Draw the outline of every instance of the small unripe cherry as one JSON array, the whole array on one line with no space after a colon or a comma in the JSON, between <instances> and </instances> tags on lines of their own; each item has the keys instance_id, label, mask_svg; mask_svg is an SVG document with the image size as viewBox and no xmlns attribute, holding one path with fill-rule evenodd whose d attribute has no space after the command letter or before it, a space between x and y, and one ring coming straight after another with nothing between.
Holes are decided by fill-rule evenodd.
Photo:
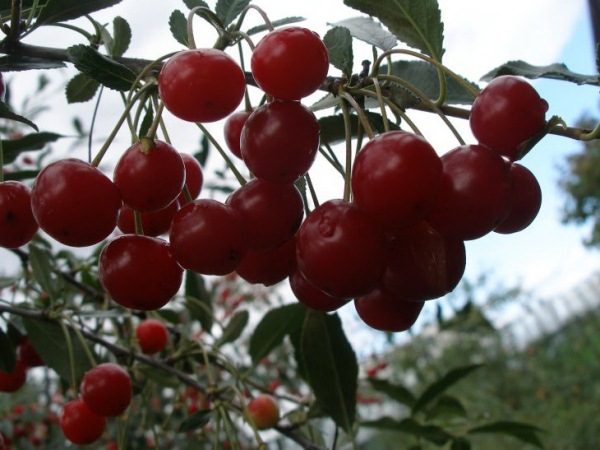
<instances>
[{"instance_id":1,"label":"small unripe cherry","mask_svg":"<svg viewBox=\"0 0 600 450\"><path fill-rule=\"evenodd\" d=\"M245 414L247 418L257 429L262 430L274 427L279 420L280 414L279 407L276 401L271 395L261 394L249 401L245 409Z\"/></svg>"}]
</instances>

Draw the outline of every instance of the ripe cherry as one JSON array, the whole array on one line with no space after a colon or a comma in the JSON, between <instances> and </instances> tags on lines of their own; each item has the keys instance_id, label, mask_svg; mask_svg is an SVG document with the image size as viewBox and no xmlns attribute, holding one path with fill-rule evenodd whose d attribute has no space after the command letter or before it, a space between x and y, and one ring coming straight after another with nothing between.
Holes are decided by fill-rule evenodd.
<instances>
[{"instance_id":1,"label":"ripe cherry","mask_svg":"<svg viewBox=\"0 0 600 450\"><path fill-rule=\"evenodd\" d=\"M172 219L179 208L179 204L177 200L160 210L140 213L142 226L144 235L155 237L167 233L170 227ZM117 226L124 234L131 234L135 233L135 227L134 212L128 205L123 205L119 212Z\"/></svg>"},{"instance_id":2,"label":"ripe cherry","mask_svg":"<svg viewBox=\"0 0 600 450\"><path fill-rule=\"evenodd\" d=\"M372 217L387 228L396 228L411 225L424 217L432 208L441 183L442 163L432 146L422 137L402 131L392 131L384 133L368 142L357 156L352 175L352 187L355 203Z\"/></svg>"},{"instance_id":3,"label":"ripe cherry","mask_svg":"<svg viewBox=\"0 0 600 450\"><path fill-rule=\"evenodd\" d=\"M132 208L143 212L159 210L165 208L176 199L181 192L185 181L185 167L181 156L173 147L166 143L158 140L153 142L147 139L143 139L130 147L123 153L114 170L114 181L120 192L124 203Z\"/></svg>"},{"instance_id":4,"label":"ripe cherry","mask_svg":"<svg viewBox=\"0 0 600 450\"><path fill-rule=\"evenodd\" d=\"M296 264L296 254L295 237L277 248L259 251L248 251L241 261L236 270L237 274L242 278L250 283L256 284L260 283L266 286L271 286L287 278L295 268Z\"/></svg>"},{"instance_id":5,"label":"ripe cherry","mask_svg":"<svg viewBox=\"0 0 600 450\"><path fill-rule=\"evenodd\" d=\"M131 380L128 373L119 365L112 363L103 363L87 371L83 377L80 388L81 398L92 411L99 416L112 417L122 414L127 408L131 400L132 394Z\"/></svg>"},{"instance_id":6,"label":"ripe cherry","mask_svg":"<svg viewBox=\"0 0 600 450\"><path fill-rule=\"evenodd\" d=\"M473 103L470 114L470 125L474 135L480 143L489 147L513 161L520 158L520 144L542 132L545 126L545 114L548 109L548 104L527 81L517 77L505 75L495 78L482 90Z\"/></svg>"},{"instance_id":7,"label":"ripe cherry","mask_svg":"<svg viewBox=\"0 0 600 450\"><path fill-rule=\"evenodd\" d=\"M156 310L165 305L178 291L182 281L183 271L171 253L170 245L165 240L145 236L126 234L117 237L108 242L101 252L99 260L99 278L104 288L114 301L127 308L142 310Z\"/></svg>"},{"instance_id":8,"label":"ripe cherry","mask_svg":"<svg viewBox=\"0 0 600 450\"><path fill-rule=\"evenodd\" d=\"M255 110L246 121L242 131L240 146L243 159L250 170L256 177L272 182L285 183L291 183L308 171L314 160L318 149L320 128L316 118L312 112L298 102L286 101L273 101Z\"/></svg>"},{"instance_id":9,"label":"ripe cherry","mask_svg":"<svg viewBox=\"0 0 600 450\"><path fill-rule=\"evenodd\" d=\"M31 192L29 188L22 183L14 181L5 181L0 183L0 247L17 248L29 242L38 229L38 225L33 215L31 208Z\"/></svg>"},{"instance_id":10,"label":"ripe cherry","mask_svg":"<svg viewBox=\"0 0 600 450\"><path fill-rule=\"evenodd\" d=\"M240 213L245 225L249 249L260 250L278 247L290 239L299 228L304 214L302 198L298 190L293 184L273 183L258 179L254 179L235 191L227 200L227 204Z\"/></svg>"},{"instance_id":11,"label":"ripe cherry","mask_svg":"<svg viewBox=\"0 0 600 450\"><path fill-rule=\"evenodd\" d=\"M328 52L326 47L317 34L305 28L299 27L289 27L273 31L266 35L257 45L252 54L251 63L252 74L259 87L268 94L276 98L288 100L298 100L309 95L318 89L327 76L329 64Z\"/></svg>"},{"instance_id":12,"label":"ripe cherry","mask_svg":"<svg viewBox=\"0 0 600 450\"><path fill-rule=\"evenodd\" d=\"M185 167L185 185L192 200L196 199L200 194L203 184L203 171L199 161L193 156L186 153L180 153ZM187 203L185 196L182 192L178 198L179 203L183 205L183 204Z\"/></svg>"},{"instance_id":13,"label":"ripe cherry","mask_svg":"<svg viewBox=\"0 0 600 450\"><path fill-rule=\"evenodd\" d=\"M338 200L330 200L313 210L300 227L297 236L297 258L298 268L312 285L335 297L348 298L363 295L369 292L377 285L385 265L385 246L382 232L369 216L353 204Z\"/></svg>"},{"instance_id":14,"label":"ripe cherry","mask_svg":"<svg viewBox=\"0 0 600 450\"><path fill-rule=\"evenodd\" d=\"M460 240L453 238L445 237L424 222L420 222L414 226L404 229L389 240L390 251L386 268L381 282L383 287L387 292L405 300L422 301L441 297L454 289L464 274L466 260L464 243Z\"/></svg>"},{"instance_id":15,"label":"ripe cherry","mask_svg":"<svg viewBox=\"0 0 600 450\"><path fill-rule=\"evenodd\" d=\"M169 336L168 331L163 322L155 319L147 319L140 322L136 328L136 337L139 345L143 353L148 354L153 354L161 352L167 345Z\"/></svg>"},{"instance_id":16,"label":"ripe cherry","mask_svg":"<svg viewBox=\"0 0 600 450\"><path fill-rule=\"evenodd\" d=\"M170 233L171 248L176 259L184 268L205 274L224 275L234 271L245 254L247 247L247 241L245 237L245 229L240 214L232 208L214 200L202 199L188 204L179 210L172 222Z\"/></svg>"},{"instance_id":17,"label":"ripe cherry","mask_svg":"<svg viewBox=\"0 0 600 450\"><path fill-rule=\"evenodd\" d=\"M408 330L416 321L423 307L424 302L416 302L406 301L392 294L386 293L380 289L376 289L365 296L355 299L354 304L357 312L362 321L371 327L380 331L397 332Z\"/></svg>"},{"instance_id":18,"label":"ripe cherry","mask_svg":"<svg viewBox=\"0 0 600 450\"><path fill-rule=\"evenodd\" d=\"M24 365L29 368L35 367L44 366L45 364L37 351L26 337L18 344L17 351L18 359L23 362Z\"/></svg>"},{"instance_id":19,"label":"ripe cherry","mask_svg":"<svg viewBox=\"0 0 600 450\"><path fill-rule=\"evenodd\" d=\"M98 169L85 162L75 159L63 159L50 164L39 173L32 190L32 212L40 227L53 238L67 246L81 247L95 244L103 240L115 229L119 210L122 204L119 191L115 184Z\"/></svg>"},{"instance_id":20,"label":"ripe cherry","mask_svg":"<svg viewBox=\"0 0 600 450\"><path fill-rule=\"evenodd\" d=\"M245 408L245 414L247 418L257 429L262 430L271 428L277 425L280 415L279 407L276 401L272 396L265 394L261 394L249 401Z\"/></svg>"},{"instance_id":21,"label":"ripe cherry","mask_svg":"<svg viewBox=\"0 0 600 450\"><path fill-rule=\"evenodd\" d=\"M312 309L325 312L332 312L349 302L349 299L334 297L318 289L307 281L306 279L299 270L295 270L289 277L289 284L295 296L299 302Z\"/></svg>"},{"instance_id":22,"label":"ripe cherry","mask_svg":"<svg viewBox=\"0 0 600 450\"><path fill-rule=\"evenodd\" d=\"M101 437L104 431L106 424L106 418L98 415L91 411L82 399L76 399L65 404L60 415L59 424L64 436L73 443L79 445L83 445L93 443Z\"/></svg>"},{"instance_id":23,"label":"ripe cherry","mask_svg":"<svg viewBox=\"0 0 600 450\"><path fill-rule=\"evenodd\" d=\"M443 172L441 188L434 207L427 220L433 227L443 235L462 240L476 239L494 230L507 216L510 204L511 182L509 165L500 155L486 147L479 145L467 145L456 148L442 156Z\"/></svg>"},{"instance_id":24,"label":"ripe cherry","mask_svg":"<svg viewBox=\"0 0 600 450\"><path fill-rule=\"evenodd\" d=\"M242 100L246 86L244 73L236 62L228 55L220 50L210 48L188 50L180 52L169 59L162 68L159 77L159 94L166 107L172 114L181 119L193 122L212 122L225 118L235 110Z\"/></svg>"},{"instance_id":25,"label":"ripe cherry","mask_svg":"<svg viewBox=\"0 0 600 450\"><path fill-rule=\"evenodd\" d=\"M240 159L242 158L240 144L242 129L251 113L251 111L239 111L230 115L225 122L224 127L224 135L225 141L228 147L233 154Z\"/></svg>"},{"instance_id":26,"label":"ripe cherry","mask_svg":"<svg viewBox=\"0 0 600 450\"><path fill-rule=\"evenodd\" d=\"M19 359L17 359L16 363L12 371L8 372L0 370L0 392L6 392L10 393L15 392L21 388L25 384L26 378L26 372L27 368L24 362Z\"/></svg>"}]
</instances>

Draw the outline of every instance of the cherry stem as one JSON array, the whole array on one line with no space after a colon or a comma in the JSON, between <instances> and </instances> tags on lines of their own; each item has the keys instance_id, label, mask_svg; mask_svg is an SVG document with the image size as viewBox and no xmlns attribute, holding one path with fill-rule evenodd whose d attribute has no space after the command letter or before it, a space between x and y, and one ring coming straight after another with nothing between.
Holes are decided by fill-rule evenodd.
<instances>
[{"instance_id":1,"label":"cherry stem","mask_svg":"<svg viewBox=\"0 0 600 450\"><path fill-rule=\"evenodd\" d=\"M389 124L386 111L384 100L378 78L376 77L372 79L375 89L376 93L376 97L378 101L382 117L384 129L386 132L389 131Z\"/></svg>"},{"instance_id":2,"label":"cherry stem","mask_svg":"<svg viewBox=\"0 0 600 450\"><path fill-rule=\"evenodd\" d=\"M163 137L166 143L171 144L171 140L161 113L160 124L161 131L163 135ZM152 95L152 100L155 110L159 110L159 105L157 96L156 95Z\"/></svg>"},{"instance_id":3,"label":"cherry stem","mask_svg":"<svg viewBox=\"0 0 600 450\"><path fill-rule=\"evenodd\" d=\"M10 41L18 43L21 29L21 22L22 0L11 0L11 21L9 35L7 36Z\"/></svg>"},{"instance_id":4,"label":"cherry stem","mask_svg":"<svg viewBox=\"0 0 600 450\"><path fill-rule=\"evenodd\" d=\"M397 105L390 99L384 96L383 95L383 100L388 107L399 117L407 123L416 135L424 136L418 127L406 113L402 108ZM375 94L371 91L367 89L360 89L355 92L370 97L375 97Z\"/></svg>"},{"instance_id":5,"label":"cherry stem","mask_svg":"<svg viewBox=\"0 0 600 450\"><path fill-rule=\"evenodd\" d=\"M343 176L344 176L344 170L342 166L337 159L331 150L332 149L328 149L328 150L331 154L328 153L324 150L323 146L319 146L319 149L318 149L320 153L333 168L337 171ZM332 153L335 159L331 157Z\"/></svg>"},{"instance_id":6,"label":"cherry stem","mask_svg":"<svg viewBox=\"0 0 600 450\"><path fill-rule=\"evenodd\" d=\"M369 138L369 139L373 139L375 135L373 130L364 112L364 111L349 92L344 91L339 94L343 99L341 103L343 104L345 99L353 108L356 112L359 119Z\"/></svg>"},{"instance_id":7,"label":"cherry stem","mask_svg":"<svg viewBox=\"0 0 600 450\"><path fill-rule=\"evenodd\" d=\"M4 154L3 145L3 141L0 137L0 182L4 182Z\"/></svg>"},{"instance_id":8,"label":"cherry stem","mask_svg":"<svg viewBox=\"0 0 600 450\"><path fill-rule=\"evenodd\" d=\"M196 45L194 37L193 28L193 19L196 14L197 13L216 29L219 35L220 36L224 34L224 30L220 20L210 9L204 6L198 6L191 9L187 17L187 32L188 48L191 50L196 49Z\"/></svg>"},{"instance_id":9,"label":"cherry stem","mask_svg":"<svg viewBox=\"0 0 600 450\"><path fill-rule=\"evenodd\" d=\"M244 8L240 14L239 19L236 25L236 30L239 30L247 13L251 9L253 9L259 13L264 21L266 26L269 31L273 31L274 27L271 21L265 11L258 6L250 4Z\"/></svg>"},{"instance_id":10,"label":"cherry stem","mask_svg":"<svg viewBox=\"0 0 600 450\"><path fill-rule=\"evenodd\" d=\"M593 130L588 133L585 133L581 134L580 138L581 140L588 141L596 139L600 136L600 123L598 123Z\"/></svg>"},{"instance_id":11,"label":"cherry stem","mask_svg":"<svg viewBox=\"0 0 600 450\"><path fill-rule=\"evenodd\" d=\"M141 212L137 210L133 210L134 224L134 230L136 235L143 236L144 234L143 225L142 223Z\"/></svg>"},{"instance_id":12,"label":"cherry stem","mask_svg":"<svg viewBox=\"0 0 600 450\"><path fill-rule=\"evenodd\" d=\"M73 345L69 331L63 320L58 321L65 339L68 354L70 370L71 382L71 386L75 395L78 392L76 380L75 365L75 361L74 354Z\"/></svg>"},{"instance_id":13,"label":"cherry stem","mask_svg":"<svg viewBox=\"0 0 600 450\"><path fill-rule=\"evenodd\" d=\"M127 120L127 124L130 131L132 142L135 142L137 139L137 134L136 132L134 123L131 118L129 114L126 120ZM120 94L124 105L125 103L126 105L126 96L121 91Z\"/></svg>"},{"instance_id":14,"label":"cherry stem","mask_svg":"<svg viewBox=\"0 0 600 450\"><path fill-rule=\"evenodd\" d=\"M316 191L312 182L312 180L308 172L305 175L306 182L315 208L319 206L319 202Z\"/></svg>"},{"instance_id":15,"label":"cherry stem","mask_svg":"<svg viewBox=\"0 0 600 450\"><path fill-rule=\"evenodd\" d=\"M164 103L160 102L156 108L155 116L151 125L147 132L146 136L153 141L155 140L157 131L160 123L161 123L162 113L164 109Z\"/></svg>"},{"instance_id":16,"label":"cherry stem","mask_svg":"<svg viewBox=\"0 0 600 450\"><path fill-rule=\"evenodd\" d=\"M225 162L228 167L232 172L240 184L242 186L246 184L246 180L239 171L233 162L229 157L226 152L218 142L206 128L202 123L196 122L196 124L211 143L217 150Z\"/></svg>"},{"instance_id":17,"label":"cherry stem","mask_svg":"<svg viewBox=\"0 0 600 450\"><path fill-rule=\"evenodd\" d=\"M253 110L248 90L248 89L247 85L244 90L244 102L245 110L246 112L250 112ZM243 71L246 72L243 49L241 43L242 42L238 42L238 46L237 44L239 54L240 64Z\"/></svg>"},{"instance_id":18,"label":"cherry stem","mask_svg":"<svg viewBox=\"0 0 600 450\"><path fill-rule=\"evenodd\" d=\"M98 364L97 363L85 339L81 333L79 327L75 326L74 322L69 318L65 319L70 322L71 327L83 348L87 358L91 366L94 367Z\"/></svg>"},{"instance_id":19,"label":"cherry stem","mask_svg":"<svg viewBox=\"0 0 600 450\"><path fill-rule=\"evenodd\" d=\"M255 47L256 47L252 39L251 38L247 33L237 30L238 31L233 31L232 34L234 36L238 36L244 39L248 44L251 50L254 51Z\"/></svg>"},{"instance_id":20,"label":"cherry stem","mask_svg":"<svg viewBox=\"0 0 600 450\"><path fill-rule=\"evenodd\" d=\"M346 152L344 183L343 200L349 203L351 195L351 183L352 161L352 139L351 118L347 102L342 99L341 104L344 122Z\"/></svg>"}]
</instances>

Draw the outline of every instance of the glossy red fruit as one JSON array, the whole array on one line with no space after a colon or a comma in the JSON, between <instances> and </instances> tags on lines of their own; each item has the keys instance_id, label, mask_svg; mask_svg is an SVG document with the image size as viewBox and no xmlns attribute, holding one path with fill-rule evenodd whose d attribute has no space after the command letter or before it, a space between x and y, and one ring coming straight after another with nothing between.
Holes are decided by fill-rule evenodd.
<instances>
[{"instance_id":1,"label":"glossy red fruit","mask_svg":"<svg viewBox=\"0 0 600 450\"><path fill-rule=\"evenodd\" d=\"M45 364L37 351L29 341L26 337L24 340L20 342L17 348L17 352L18 358L26 367L30 368L35 367L44 366Z\"/></svg>"},{"instance_id":2,"label":"glossy red fruit","mask_svg":"<svg viewBox=\"0 0 600 450\"><path fill-rule=\"evenodd\" d=\"M92 443L98 440L102 435L106 426L106 418L98 415L91 411L82 399L76 399L65 404L60 415L59 424L64 436L71 442L78 445L84 445Z\"/></svg>"},{"instance_id":3,"label":"glossy red fruit","mask_svg":"<svg viewBox=\"0 0 600 450\"><path fill-rule=\"evenodd\" d=\"M424 302L414 302L406 301L379 289L376 289L367 295L355 299L354 304L357 312L362 321L371 327L380 331L397 332L408 330L416 321L423 307Z\"/></svg>"},{"instance_id":4,"label":"glossy red fruit","mask_svg":"<svg viewBox=\"0 0 600 450\"><path fill-rule=\"evenodd\" d=\"M349 299L334 297L318 289L307 281L306 279L299 270L295 270L289 277L289 284L296 298L299 302L312 309L324 312L332 312L349 302Z\"/></svg>"},{"instance_id":5,"label":"glossy red fruit","mask_svg":"<svg viewBox=\"0 0 600 450\"><path fill-rule=\"evenodd\" d=\"M292 238L282 245L273 249L258 251L248 251L241 261L236 270L237 274L242 278L252 284L262 284L266 286L270 286L282 281L289 276L296 266L296 253L295 238Z\"/></svg>"},{"instance_id":6,"label":"glossy red fruit","mask_svg":"<svg viewBox=\"0 0 600 450\"><path fill-rule=\"evenodd\" d=\"M32 190L32 212L41 229L58 241L68 246L81 247L95 244L103 240L115 229L119 210L122 204L119 190L112 181L99 170L89 164L77 159L63 159L50 164L39 173Z\"/></svg>"},{"instance_id":7,"label":"glossy red fruit","mask_svg":"<svg viewBox=\"0 0 600 450\"><path fill-rule=\"evenodd\" d=\"M14 181L5 181L0 183L0 246L8 248L17 248L29 242L38 229L38 225L33 215L31 208L31 192L29 188L22 183Z\"/></svg>"},{"instance_id":8,"label":"glossy red fruit","mask_svg":"<svg viewBox=\"0 0 600 450\"><path fill-rule=\"evenodd\" d=\"M247 418L257 429L262 430L276 426L279 420L280 414L279 407L276 401L272 396L265 394L261 394L249 401L245 409L245 414Z\"/></svg>"},{"instance_id":9,"label":"glossy red fruit","mask_svg":"<svg viewBox=\"0 0 600 450\"><path fill-rule=\"evenodd\" d=\"M505 234L521 231L528 227L533 221L537 215L540 209L542 201L542 192L539 184L532 172L522 165L513 163L510 170L512 182L511 199L511 203L508 216L495 228L494 232Z\"/></svg>"},{"instance_id":10,"label":"glossy red fruit","mask_svg":"<svg viewBox=\"0 0 600 450\"><path fill-rule=\"evenodd\" d=\"M357 156L352 175L352 187L355 203L372 217L387 228L398 228L413 224L424 217L432 208L441 184L442 164L433 147L423 138L414 134L401 131L391 131L382 134L371 140L366 144Z\"/></svg>"},{"instance_id":11,"label":"glossy red fruit","mask_svg":"<svg viewBox=\"0 0 600 450\"><path fill-rule=\"evenodd\" d=\"M228 55L220 50L210 48L188 50L180 52L168 60L163 67L159 76L159 94L166 107L172 114L181 119L193 122L212 122L225 118L237 108L243 97L246 85L244 73L236 62Z\"/></svg>"},{"instance_id":12,"label":"glossy red fruit","mask_svg":"<svg viewBox=\"0 0 600 450\"><path fill-rule=\"evenodd\" d=\"M163 234L168 233L172 219L180 206L177 200L160 210L140 213L144 235L155 237ZM135 234L135 227L134 212L128 205L123 205L119 212L117 226L124 234Z\"/></svg>"},{"instance_id":13,"label":"glossy red fruit","mask_svg":"<svg viewBox=\"0 0 600 450\"><path fill-rule=\"evenodd\" d=\"M161 352L167 345L169 336L168 331L164 323L155 319L147 319L140 322L136 328L136 337L139 345L143 353L148 354L153 354Z\"/></svg>"},{"instance_id":14,"label":"glossy red fruit","mask_svg":"<svg viewBox=\"0 0 600 450\"><path fill-rule=\"evenodd\" d=\"M114 301L127 308L139 310L156 310L165 305L178 291L182 281L183 271L172 254L169 244L162 239L128 234L119 236L111 240L102 250L99 260L99 278L104 288Z\"/></svg>"},{"instance_id":15,"label":"glossy red fruit","mask_svg":"<svg viewBox=\"0 0 600 450\"><path fill-rule=\"evenodd\" d=\"M256 250L263 250L278 247L291 238L299 228L304 214L302 198L298 190L293 184L273 183L258 179L254 179L236 190L227 200L228 205L240 213L245 226L248 242L248 248Z\"/></svg>"},{"instance_id":16,"label":"glossy red fruit","mask_svg":"<svg viewBox=\"0 0 600 450\"><path fill-rule=\"evenodd\" d=\"M542 132L545 126L545 114L548 109L548 104L527 81L517 77L505 75L495 78L482 90L473 103L470 114L469 122L474 135L480 143L493 149L513 161L520 158L520 144Z\"/></svg>"},{"instance_id":17,"label":"glossy red fruit","mask_svg":"<svg viewBox=\"0 0 600 450\"><path fill-rule=\"evenodd\" d=\"M194 156L184 153L180 153L185 167L185 184L192 199L193 200L199 196L203 185L203 173L201 164ZM178 198L179 203L182 205L188 202L182 192Z\"/></svg>"},{"instance_id":18,"label":"glossy red fruit","mask_svg":"<svg viewBox=\"0 0 600 450\"><path fill-rule=\"evenodd\" d=\"M403 230L390 239L388 260L381 283L382 287L389 293L405 300L416 301L422 301L441 297L454 289L464 274L466 260L464 243L460 240L443 236L423 221L413 226Z\"/></svg>"},{"instance_id":19,"label":"glossy red fruit","mask_svg":"<svg viewBox=\"0 0 600 450\"><path fill-rule=\"evenodd\" d=\"M100 416L113 417L120 415L126 410L130 403L132 395L132 389L130 375L120 366L113 363L103 363L91 369L85 373L81 383L80 390L81 398L90 409L96 414Z\"/></svg>"},{"instance_id":20,"label":"glossy red fruit","mask_svg":"<svg viewBox=\"0 0 600 450\"><path fill-rule=\"evenodd\" d=\"M252 173L258 178L277 183L291 183L308 171L314 161L319 144L319 137L320 129L316 118L312 112L298 102L286 101L273 101L255 110L247 120L243 128L240 143L242 156L244 161Z\"/></svg>"},{"instance_id":21,"label":"glossy red fruit","mask_svg":"<svg viewBox=\"0 0 600 450\"><path fill-rule=\"evenodd\" d=\"M382 274L385 264L385 246L382 232L369 216L353 204L338 200L331 200L314 209L301 226L297 235L297 261L299 269L309 282L319 289L335 297L350 298L368 293L376 286Z\"/></svg>"},{"instance_id":22,"label":"glossy red fruit","mask_svg":"<svg viewBox=\"0 0 600 450\"><path fill-rule=\"evenodd\" d=\"M443 235L462 240L476 239L494 230L508 215L511 191L510 167L500 155L486 147L479 145L467 145L456 148L442 156L443 172L441 188L434 207L427 220L433 227Z\"/></svg>"},{"instance_id":23,"label":"glossy red fruit","mask_svg":"<svg viewBox=\"0 0 600 450\"><path fill-rule=\"evenodd\" d=\"M181 192L185 181L185 167L179 152L167 143L158 140L153 143L149 140L143 140L134 144L123 153L114 170L114 181L120 192L124 203L134 209L142 212L159 210L165 208L176 199Z\"/></svg>"},{"instance_id":24,"label":"glossy red fruit","mask_svg":"<svg viewBox=\"0 0 600 450\"><path fill-rule=\"evenodd\" d=\"M298 100L309 95L318 89L327 76L329 65L328 50L318 35L312 31L301 27L287 27L270 32L258 43L252 54L251 63L252 74L259 87L268 94L276 98L288 100Z\"/></svg>"},{"instance_id":25,"label":"glossy red fruit","mask_svg":"<svg viewBox=\"0 0 600 450\"><path fill-rule=\"evenodd\" d=\"M239 111L230 115L225 122L224 127L224 135L225 141L228 147L233 154L240 159L242 158L240 144L242 129L251 113L251 111Z\"/></svg>"},{"instance_id":26,"label":"glossy red fruit","mask_svg":"<svg viewBox=\"0 0 600 450\"><path fill-rule=\"evenodd\" d=\"M25 384L26 378L26 372L27 368L23 361L17 359L15 366L11 372L7 372L0 370L0 392L6 392L10 393L15 392L21 388Z\"/></svg>"},{"instance_id":27,"label":"glossy red fruit","mask_svg":"<svg viewBox=\"0 0 600 450\"><path fill-rule=\"evenodd\" d=\"M188 204L179 210L172 222L170 233L171 248L176 259L184 268L204 274L224 275L234 271L243 257L247 249L247 243L243 222L238 212L232 208L214 200L202 199Z\"/></svg>"}]
</instances>

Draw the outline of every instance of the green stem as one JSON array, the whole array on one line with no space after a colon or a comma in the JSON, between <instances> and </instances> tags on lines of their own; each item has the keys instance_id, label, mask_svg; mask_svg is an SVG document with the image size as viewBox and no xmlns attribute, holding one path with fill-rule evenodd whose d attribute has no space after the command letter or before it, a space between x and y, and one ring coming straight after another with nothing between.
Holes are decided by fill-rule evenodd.
<instances>
[{"instance_id":1,"label":"green stem","mask_svg":"<svg viewBox=\"0 0 600 450\"><path fill-rule=\"evenodd\" d=\"M351 193L351 183L352 161L352 138L351 121L350 112L347 103L342 100L341 105L344 121L346 152L345 168L344 185L343 198L346 202L350 201Z\"/></svg>"},{"instance_id":2,"label":"green stem","mask_svg":"<svg viewBox=\"0 0 600 450\"><path fill-rule=\"evenodd\" d=\"M77 338L82 346L90 364L94 368L97 364L97 363L89 347L87 342L83 336L79 328L74 324L72 320L67 318L67 319L71 325L71 329L73 329Z\"/></svg>"},{"instance_id":3,"label":"green stem","mask_svg":"<svg viewBox=\"0 0 600 450\"><path fill-rule=\"evenodd\" d=\"M305 175L306 182L315 208L319 206L319 200L318 200L316 191L313 184L310 176L308 172Z\"/></svg>"},{"instance_id":4,"label":"green stem","mask_svg":"<svg viewBox=\"0 0 600 450\"><path fill-rule=\"evenodd\" d=\"M51 23L47 25L68 29L76 32L80 34L86 38L90 43L93 42L93 35L81 28L70 24L64 23Z\"/></svg>"},{"instance_id":5,"label":"green stem","mask_svg":"<svg viewBox=\"0 0 600 450\"><path fill-rule=\"evenodd\" d=\"M217 31L220 37L224 34L223 26L217 15L208 8L204 6L198 6L191 9L187 17L187 29L188 49L196 49L196 45L193 32L193 18L197 13L214 27Z\"/></svg>"},{"instance_id":6,"label":"green stem","mask_svg":"<svg viewBox=\"0 0 600 450\"><path fill-rule=\"evenodd\" d=\"M580 139L584 141L588 141L590 140L597 139L600 135L600 123L598 124L597 124L593 130L588 133L584 133L580 135Z\"/></svg>"},{"instance_id":7,"label":"green stem","mask_svg":"<svg viewBox=\"0 0 600 450\"><path fill-rule=\"evenodd\" d=\"M169 135L165 124L163 118L161 113L160 126L163 136L166 143L171 144L171 140ZM152 99L152 100L155 110L159 110L158 100L157 96L153 94Z\"/></svg>"},{"instance_id":8,"label":"green stem","mask_svg":"<svg viewBox=\"0 0 600 450\"><path fill-rule=\"evenodd\" d=\"M141 216L141 212L137 210L133 210L134 224L134 231L136 235L142 236L145 234L144 233Z\"/></svg>"},{"instance_id":9,"label":"green stem","mask_svg":"<svg viewBox=\"0 0 600 450\"><path fill-rule=\"evenodd\" d=\"M157 107L156 110L154 119L149 129L148 128L147 136L145 136L153 141L154 141L156 136L157 131L160 123L161 123L162 113L164 109L164 103L160 102Z\"/></svg>"},{"instance_id":10,"label":"green stem","mask_svg":"<svg viewBox=\"0 0 600 450\"><path fill-rule=\"evenodd\" d=\"M240 184L242 186L246 184L246 180L239 171L233 162L229 157L226 152L218 142L210 133L203 124L197 122L196 124L217 150L225 162L228 167L232 172Z\"/></svg>"},{"instance_id":11,"label":"green stem","mask_svg":"<svg viewBox=\"0 0 600 450\"><path fill-rule=\"evenodd\" d=\"M359 119L362 124L369 139L373 139L375 135L373 130L363 110L350 93L344 91L339 95L344 99L351 105L356 112Z\"/></svg>"},{"instance_id":12,"label":"green stem","mask_svg":"<svg viewBox=\"0 0 600 450\"><path fill-rule=\"evenodd\" d=\"M383 97L383 100L388 107L398 116L402 118L409 126L413 131L417 135L424 136L418 127L406 113L404 110L397 105L390 99ZM356 91L356 92L369 97L375 97L376 95L371 91L367 89L360 89Z\"/></svg>"},{"instance_id":13,"label":"green stem","mask_svg":"<svg viewBox=\"0 0 600 450\"><path fill-rule=\"evenodd\" d=\"M67 348L68 355L70 368L71 382L71 386L75 395L78 392L76 380L75 364L75 360L72 339L71 341L71 336L66 326L62 320L60 320L59 324L62 330L65 340Z\"/></svg>"},{"instance_id":14,"label":"green stem","mask_svg":"<svg viewBox=\"0 0 600 450\"><path fill-rule=\"evenodd\" d=\"M130 131L131 137L132 142L135 142L137 139L137 135L134 123L131 118L130 114L128 114L127 117L127 124ZM121 91L120 94L124 105L127 103L125 93L124 95Z\"/></svg>"},{"instance_id":15,"label":"green stem","mask_svg":"<svg viewBox=\"0 0 600 450\"><path fill-rule=\"evenodd\" d=\"M376 93L376 97L378 101L383 121L384 130L385 132L389 131L389 126L384 99L378 79L375 76L372 80L375 88Z\"/></svg>"},{"instance_id":16,"label":"green stem","mask_svg":"<svg viewBox=\"0 0 600 450\"><path fill-rule=\"evenodd\" d=\"M323 148L323 146L319 146L319 152L331 166L343 176L344 176L344 172L343 168L339 162L337 162L333 159L331 157Z\"/></svg>"}]
</instances>

